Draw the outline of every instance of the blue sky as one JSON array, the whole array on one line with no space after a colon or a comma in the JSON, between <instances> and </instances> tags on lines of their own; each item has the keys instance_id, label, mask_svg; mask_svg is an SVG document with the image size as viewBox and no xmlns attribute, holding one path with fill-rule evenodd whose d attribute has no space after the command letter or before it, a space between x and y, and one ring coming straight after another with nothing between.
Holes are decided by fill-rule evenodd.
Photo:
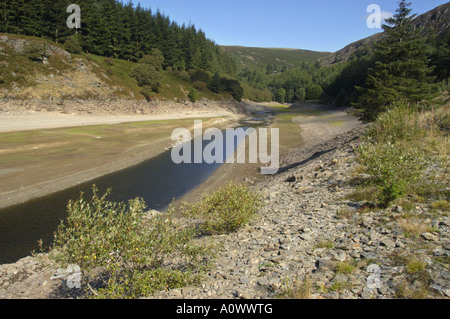
<instances>
[{"instance_id":1,"label":"blue sky","mask_svg":"<svg viewBox=\"0 0 450 319\"><path fill-rule=\"evenodd\" d=\"M142 7L149 8L154 12L158 9L179 24L194 24L198 29L202 29L210 39L221 45L238 45L254 47L274 47L293 48L334 52L355 41L382 31L381 29L369 29L366 22L371 13L367 13L367 7L371 4L377 4L384 14L393 13L398 6L398 0L250 0L131 0L135 4L140 3ZM413 13L421 14L448 2L444 0L411 0Z\"/></svg>"}]
</instances>

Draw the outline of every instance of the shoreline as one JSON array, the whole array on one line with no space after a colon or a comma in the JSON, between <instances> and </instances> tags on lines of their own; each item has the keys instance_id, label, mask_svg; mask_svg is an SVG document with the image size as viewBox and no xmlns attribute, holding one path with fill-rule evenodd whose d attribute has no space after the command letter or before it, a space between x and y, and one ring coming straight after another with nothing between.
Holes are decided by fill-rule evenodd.
<instances>
[{"instance_id":1,"label":"shoreline","mask_svg":"<svg viewBox=\"0 0 450 319\"><path fill-rule=\"evenodd\" d=\"M81 115L27 111L5 114L0 113L0 128L4 122L8 124L3 127L3 131L7 130L11 133L20 133L26 128L25 132L38 131L43 129L70 128L85 127L99 125L115 125L123 123L133 123L153 121L173 121L200 118L210 118L209 126L215 125L220 127L226 125L235 125L239 121L255 111L264 107L256 104L240 103L231 106L239 109L240 113L233 113L227 108L221 108L217 109L215 104L211 105L211 110L196 109L189 109L182 113L175 113L171 112L147 115L89 115L85 114ZM159 138L143 144L137 144L111 157L104 158L99 157L92 161L94 165L80 170L73 168L69 171L61 172L52 179L45 175L45 180L32 181L32 176L27 175L26 182L22 172L12 172L8 169L0 170L0 178L7 178L14 174L20 181L21 185L12 190L0 191L1 202L0 209L22 204L31 200L48 195L133 166L155 157L165 152L172 142L169 133L167 137ZM68 161L64 166L70 166ZM39 174L33 171L32 175ZM28 119L24 124L23 119ZM85 126L79 126L82 122ZM0 129L0 133L5 133ZM10 119L17 119L16 121Z\"/></svg>"}]
</instances>

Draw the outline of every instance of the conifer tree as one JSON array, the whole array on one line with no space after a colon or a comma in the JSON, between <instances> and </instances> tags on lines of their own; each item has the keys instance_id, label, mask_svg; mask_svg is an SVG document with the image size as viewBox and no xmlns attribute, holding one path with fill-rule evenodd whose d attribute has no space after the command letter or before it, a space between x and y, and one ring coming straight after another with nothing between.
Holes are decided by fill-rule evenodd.
<instances>
[{"instance_id":1,"label":"conifer tree","mask_svg":"<svg viewBox=\"0 0 450 319\"><path fill-rule=\"evenodd\" d=\"M375 48L375 56L376 64L370 71L367 79L365 88L359 88L362 94L358 106L363 109L363 118L370 120L375 118L377 114L391 108L396 101L406 101L414 104L429 96L433 79L430 75L433 69L429 67L429 61L428 57L429 49L426 38L420 35L419 30L415 30L412 22L416 15L411 15L410 3L401 0L394 16L386 21L387 25L382 25L385 32L384 38Z\"/></svg>"}]
</instances>

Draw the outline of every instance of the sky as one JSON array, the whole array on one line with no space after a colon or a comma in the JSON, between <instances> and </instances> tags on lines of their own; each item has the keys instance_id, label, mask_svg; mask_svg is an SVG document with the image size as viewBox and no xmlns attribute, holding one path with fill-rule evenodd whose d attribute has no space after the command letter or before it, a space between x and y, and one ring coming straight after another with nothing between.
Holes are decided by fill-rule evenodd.
<instances>
[{"instance_id":1,"label":"sky","mask_svg":"<svg viewBox=\"0 0 450 319\"><path fill-rule=\"evenodd\" d=\"M136 6L139 2L142 7L151 9L155 13L158 9L178 24L194 25L206 33L207 37L220 45L238 45L252 47L265 47L292 48L309 50L334 52L353 42L382 31L382 29L368 27L367 20L374 11L367 12L368 5L375 4L380 8L382 17L387 17L395 12L398 6L398 0L131 0ZM410 0L413 13L421 14L448 2L444 0Z\"/></svg>"}]
</instances>

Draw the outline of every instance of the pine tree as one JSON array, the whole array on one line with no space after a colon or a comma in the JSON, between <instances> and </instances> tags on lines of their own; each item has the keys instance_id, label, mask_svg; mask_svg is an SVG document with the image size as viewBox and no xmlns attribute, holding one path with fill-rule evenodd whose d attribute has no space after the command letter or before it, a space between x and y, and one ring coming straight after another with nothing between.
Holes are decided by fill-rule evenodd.
<instances>
[{"instance_id":1,"label":"pine tree","mask_svg":"<svg viewBox=\"0 0 450 319\"><path fill-rule=\"evenodd\" d=\"M363 118L370 120L375 118L377 114L391 108L393 104L398 101L418 102L429 96L433 77L430 75L433 69L429 67L429 60L427 55L429 48L425 37L420 35L419 30L415 30L412 22L416 15L411 15L410 3L401 0L393 18L386 20L387 25L383 25L386 37L375 47L375 56L376 64L369 72L365 88L359 88L362 94L358 106L363 109Z\"/></svg>"}]
</instances>

